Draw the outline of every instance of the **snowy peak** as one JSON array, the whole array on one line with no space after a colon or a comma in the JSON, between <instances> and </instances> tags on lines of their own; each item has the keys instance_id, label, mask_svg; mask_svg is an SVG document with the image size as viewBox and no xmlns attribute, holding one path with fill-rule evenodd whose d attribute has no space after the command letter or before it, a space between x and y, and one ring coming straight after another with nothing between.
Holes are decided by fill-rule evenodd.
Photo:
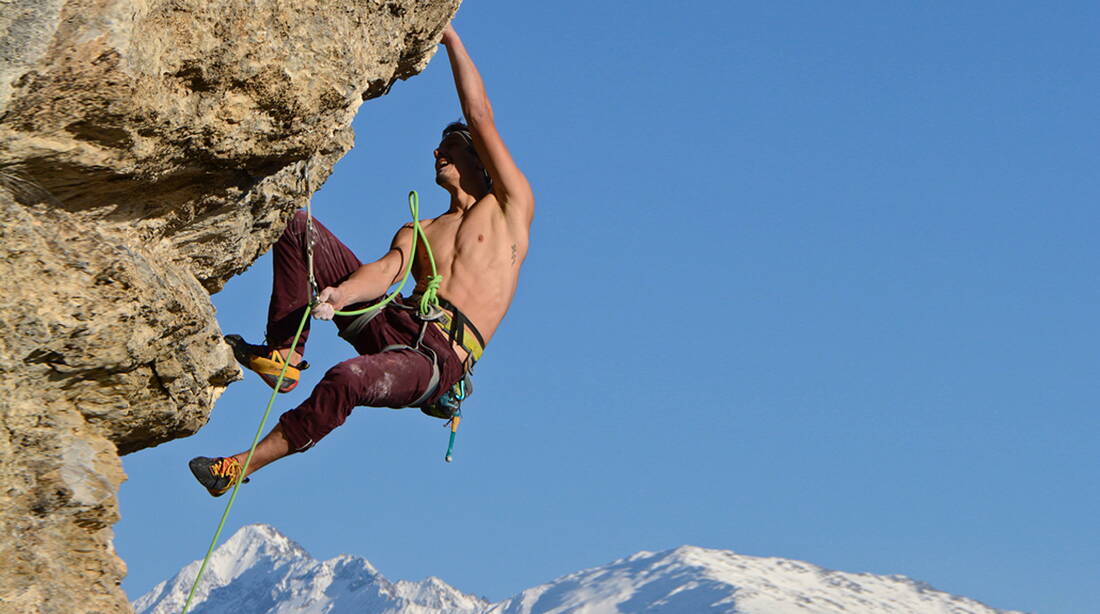
<instances>
[{"instance_id":1,"label":"snowy peak","mask_svg":"<svg viewBox=\"0 0 1100 614\"><path fill-rule=\"evenodd\" d=\"M488 604L484 600L462 593L438 578L430 577L420 582L414 582L401 580L394 583L395 593L409 602L417 604L428 612L452 613L469 612L482 612ZM476 603L477 610L469 609Z\"/></svg>"},{"instance_id":2,"label":"snowy peak","mask_svg":"<svg viewBox=\"0 0 1100 614\"><path fill-rule=\"evenodd\" d=\"M211 594L233 584L240 590L245 586L250 590L260 590L264 580L304 560L312 560L306 551L273 527L259 524L244 527L213 552L201 583L195 593L192 604L198 604L208 599ZM134 603L135 610L151 614L164 614L181 611L202 562L194 560L170 581L159 584L147 594Z\"/></svg>"},{"instance_id":3,"label":"snowy peak","mask_svg":"<svg viewBox=\"0 0 1100 614\"><path fill-rule=\"evenodd\" d=\"M362 557L343 555L321 562L269 525L253 525L240 530L216 551L191 607L194 614L646 614L994 614L1021 614L996 610L971 599L948 594L906 577L841 572L790 559L746 556L729 551L686 546L662 552L641 552L599 567L580 571L527 590L496 605L464 593L433 576L419 582L387 580ZM181 609L200 564L198 560L133 603L137 614L177 614Z\"/></svg>"},{"instance_id":4,"label":"snowy peak","mask_svg":"<svg viewBox=\"0 0 1100 614\"><path fill-rule=\"evenodd\" d=\"M272 553L282 553L288 555L308 555L304 549L272 526L265 524L252 524L242 528L227 540L223 546L225 548L238 551L248 548L264 549Z\"/></svg>"},{"instance_id":5,"label":"snowy peak","mask_svg":"<svg viewBox=\"0 0 1100 614\"><path fill-rule=\"evenodd\" d=\"M243 527L214 552L211 559L210 570L218 570L218 575L227 580L232 580L245 571L259 564L271 567L277 567L298 560L311 558L304 548L291 540L273 527L261 523Z\"/></svg>"},{"instance_id":6,"label":"snowy peak","mask_svg":"<svg viewBox=\"0 0 1100 614\"><path fill-rule=\"evenodd\" d=\"M422 582L389 582L365 559L349 555L341 555L326 561L316 561L300 546L272 527L265 525L249 525L240 530L214 551L202 581L192 601L191 611L195 614L348 614L473 614L484 610L487 602L462 593L438 579L430 578ZM136 614L178 614L182 609L202 561L194 561L169 581L161 583L133 603Z\"/></svg>"},{"instance_id":7,"label":"snowy peak","mask_svg":"<svg viewBox=\"0 0 1100 614\"><path fill-rule=\"evenodd\" d=\"M1010 614L969 599L948 594L903 576L884 576L833 571L808 563L786 559L745 556L729 551L685 546L660 553L642 552L597 568L578 572L524 592L491 608L491 614L623 613L660 612L694 614L814 614L849 613L966 614Z\"/></svg>"}]
</instances>

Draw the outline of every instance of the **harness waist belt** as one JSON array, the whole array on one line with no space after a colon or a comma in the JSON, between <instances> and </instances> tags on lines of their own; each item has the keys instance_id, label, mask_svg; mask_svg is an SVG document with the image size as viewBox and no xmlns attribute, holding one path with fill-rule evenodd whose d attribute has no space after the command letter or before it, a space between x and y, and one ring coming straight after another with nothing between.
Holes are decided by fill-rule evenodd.
<instances>
[{"instance_id":1,"label":"harness waist belt","mask_svg":"<svg viewBox=\"0 0 1100 614\"><path fill-rule=\"evenodd\" d=\"M479 360L484 352L485 343L483 337L476 327L465 314L449 301L442 297L437 296L438 304L443 310L433 322L448 338L451 343L458 342L468 353L475 362ZM356 337L365 330L370 323L383 309L375 309L357 317L338 333L340 337L353 342ZM416 310L413 306L419 302L419 298L414 296L409 299L411 306L396 302L390 304L391 306L409 310ZM467 332L473 333L468 336Z\"/></svg>"},{"instance_id":2,"label":"harness waist belt","mask_svg":"<svg viewBox=\"0 0 1100 614\"><path fill-rule=\"evenodd\" d=\"M476 362L480 359L484 351L485 343L483 337L471 321L454 305L444 298L437 296L439 306L451 313L443 312L438 319L433 322L446 334L452 343L457 342L468 352L470 357ZM467 330L473 335L466 335Z\"/></svg>"}]
</instances>

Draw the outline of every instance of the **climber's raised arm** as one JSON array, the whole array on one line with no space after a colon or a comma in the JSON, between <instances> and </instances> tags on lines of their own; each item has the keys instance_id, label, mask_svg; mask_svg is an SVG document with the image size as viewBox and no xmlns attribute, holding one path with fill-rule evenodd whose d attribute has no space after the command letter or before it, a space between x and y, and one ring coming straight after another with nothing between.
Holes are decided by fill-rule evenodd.
<instances>
[{"instance_id":1,"label":"climber's raised arm","mask_svg":"<svg viewBox=\"0 0 1100 614\"><path fill-rule=\"evenodd\" d=\"M454 28L448 24L441 41L446 46L459 99L479 157L492 179L492 190L507 214L520 213L526 223L530 223L534 200L530 186L524 174L519 170L496 128L493 111L480 74Z\"/></svg>"}]
</instances>

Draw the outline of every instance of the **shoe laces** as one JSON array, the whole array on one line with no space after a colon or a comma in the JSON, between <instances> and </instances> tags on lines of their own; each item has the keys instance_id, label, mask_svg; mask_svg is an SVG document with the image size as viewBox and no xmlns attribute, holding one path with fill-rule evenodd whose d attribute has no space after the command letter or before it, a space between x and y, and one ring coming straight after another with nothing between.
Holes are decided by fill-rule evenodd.
<instances>
[{"instance_id":1,"label":"shoe laces","mask_svg":"<svg viewBox=\"0 0 1100 614\"><path fill-rule=\"evenodd\" d=\"M240 466L238 462L231 457L226 457L210 465L210 470L212 474L218 477L228 477L233 480L240 475Z\"/></svg>"}]
</instances>

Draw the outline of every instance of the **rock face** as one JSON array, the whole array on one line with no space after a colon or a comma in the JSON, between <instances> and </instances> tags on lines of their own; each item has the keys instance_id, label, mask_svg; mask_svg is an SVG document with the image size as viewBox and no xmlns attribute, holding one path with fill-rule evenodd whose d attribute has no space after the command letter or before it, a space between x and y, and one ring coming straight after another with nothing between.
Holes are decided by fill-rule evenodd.
<instances>
[{"instance_id":1,"label":"rock face","mask_svg":"<svg viewBox=\"0 0 1100 614\"><path fill-rule=\"evenodd\" d=\"M0 561L0 612L51 614L130 612L119 584L126 568L111 550L111 525L117 518L116 491L124 476L118 456L196 432L206 421L216 397L239 373L222 338L208 297L274 243L291 212L302 205L352 143L351 121L361 101L384 94L394 81L422 70L460 0L0 0L0 277Z\"/></svg>"}]
</instances>

